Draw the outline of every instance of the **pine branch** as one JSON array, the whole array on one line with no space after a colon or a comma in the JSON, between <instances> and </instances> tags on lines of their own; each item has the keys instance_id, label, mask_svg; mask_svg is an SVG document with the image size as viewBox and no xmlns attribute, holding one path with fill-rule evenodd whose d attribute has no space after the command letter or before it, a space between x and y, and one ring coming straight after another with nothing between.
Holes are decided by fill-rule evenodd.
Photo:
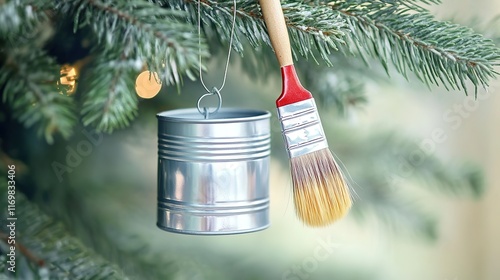
<instances>
[{"instance_id":1,"label":"pine branch","mask_svg":"<svg viewBox=\"0 0 500 280\"><path fill-rule=\"evenodd\" d=\"M482 18L475 16L468 20L464 20L463 18L451 18L450 21L457 23L464 23L469 26L477 32L481 33L484 37L492 40L496 45L500 47L500 15L486 21Z\"/></svg>"},{"instance_id":2,"label":"pine branch","mask_svg":"<svg viewBox=\"0 0 500 280\"><path fill-rule=\"evenodd\" d=\"M25 251L32 256L27 258L32 261L36 259L41 268L47 268L49 274L48 279L128 279L115 265L109 263L100 256L89 250L77 239L69 235L63 226L44 214L35 206L30 203L21 193L16 192L16 215L17 219L16 224L16 242L21 243ZM0 196L3 201L7 200L5 186L2 186ZM1 212L2 220L7 216L5 207ZM32 279L27 277L27 272L23 270L23 279ZM1 231L5 232L3 226Z\"/></svg>"},{"instance_id":3,"label":"pine branch","mask_svg":"<svg viewBox=\"0 0 500 280\"><path fill-rule=\"evenodd\" d=\"M468 28L446 22L436 21L421 4L436 4L440 2L436 0L421 1L401 0L397 1L381 0L349 0L332 2L316 1L301 2L283 1L282 4L294 47L300 55L315 57L318 52L329 64L329 53L337 48L347 54L355 54L368 62L370 57L378 59L389 73L389 63L394 65L397 71L408 77L409 70L426 84L441 85L448 89L461 89L467 91L466 81L470 81L475 87L488 85L490 79L498 76L494 69L500 59L500 49L492 42ZM245 35L254 46L260 46L259 41L269 43L266 33L262 30L263 26L261 14L255 1L238 1L238 30ZM231 13L232 1L206 1L202 3L207 20L211 22L217 34L224 34L219 29L227 29ZM193 13L196 2L192 0L176 0L171 7L187 10ZM222 25L216 22L222 17ZM246 24L246 19L254 24Z\"/></svg>"},{"instance_id":4,"label":"pine branch","mask_svg":"<svg viewBox=\"0 0 500 280\"><path fill-rule=\"evenodd\" d=\"M14 117L24 124L26 127L37 126L39 135L44 135L47 142L52 143L54 134L57 132L67 139L70 136L76 119L73 102L71 98L65 95L66 88L58 85L60 74L60 66L55 63L53 59L40 50L29 50L13 47L13 49L3 48L4 61L0 75L0 86L3 85L3 102L7 102L12 109Z\"/></svg>"},{"instance_id":5,"label":"pine branch","mask_svg":"<svg viewBox=\"0 0 500 280\"><path fill-rule=\"evenodd\" d=\"M480 196L484 190L484 184L481 173L477 168L471 165L461 165L445 162L438 157L434 153L426 152L418 145L412 141L389 132L380 132L369 137L350 137L342 142L349 143L344 148L337 145L337 149L346 149L341 152L352 154L348 161L366 161L368 166L373 166L378 173L387 175L380 187L389 188L396 188L400 185L409 182L416 182L423 187L429 187L433 190L476 197ZM391 147L389 152L386 147Z\"/></svg>"},{"instance_id":6,"label":"pine branch","mask_svg":"<svg viewBox=\"0 0 500 280\"><path fill-rule=\"evenodd\" d=\"M362 182L364 187L356 189L358 197L364 202L355 204L352 213L359 219L364 219L368 217L374 218L382 223L390 232L397 233L403 232L412 234L430 240L434 240L438 237L437 226L438 224L433 214L421 210L422 206L418 205L414 199L410 199L406 196L399 193L391 192L383 188L378 187L385 182L378 182L376 174L370 178L370 180ZM364 177L370 177L370 175Z\"/></svg>"},{"instance_id":7,"label":"pine branch","mask_svg":"<svg viewBox=\"0 0 500 280\"><path fill-rule=\"evenodd\" d=\"M83 77L81 83L83 95L83 102L81 111L83 124L95 126L98 131L112 132L113 129L127 127L137 114L137 98L134 91L135 78L138 72L136 67L137 61L127 57L127 53L124 52L118 57L113 53L104 53L97 57L93 63L92 70Z\"/></svg>"},{"instance_id":8,"label":"pine branch","mask_svg":"<svg viewBox=\"0 0 500 280\"><path fill-rule=\"evenodd\" d=\"M432 156L426 156L423 162L418 164L412 161L411 154L408 155L407 163L415 169L415 178L424 186L428 186L436 190L451 193L456 195L463 194L471 195L472 197L477 198L481 197L485 190L485 185L482 171L477 166L470 164L462 165L458 165L451 163L446 163ZM401 179L401 174L395 174L394 183Z\"/></svg>"},{"instance_id":9,"label":"pine branch","mask_svg":"<svg viewBox=\"0 0 500 280\"><path fill-rule=\"evenodd\" d=\"M365 94L365 82L374 78L364 73L363 69L358 68L356 64L341 57L332 57L332 61L336 67L329 67L323 64L318 65L314 65L305 61L298 61L296 64L299 71L300 79L306 88L314 93L316 99L319 106L327 110L332 110L341 115L345 116L350 108L362 106L366 104L368 100Z\"/></svg>"},{"instance_id":10,"label":"pine branch","mask_svg":"<svg viewBox=\"0 0 500 280\"><path fill-rule=\"evenodd\" d=\"M179 11L160 9L155 5L145 1L79 0L60 1L57 9L62 13L74 19L75 29L90 26L98 38L98 43L102 46L101 50L123 52L125 56L147 62L150 70L157 72L167 85L181 83L181 75L185 74L193 80L198 66L198 38L191 25L185 23L186 14ZM204 57L208 56L206 45L202 42L200 54Z\"/></svg>"},{"instance_id":11,"label":"pine branch","mask_svg":"<svg viewBox=\"0 0 500 280\"><path fill-rule=\"evenodd\" d=\"M350 182L355 194L355 198L363 202L353 204L353 209L360 217L369 216L373 213L388 225L396 230L403 229L431 239L436 237L436 226L433 214L423 212L420 207L414 203L419 198L408 192L409 186L416 186L420 188L442 194L451 194L478 198L484 193L484 184L481 173L475 166L454 164L446 162L439 158L433 153L427 153L421 150L419 146L411 140L386 132L381 132L366 134L355 134L351 131L342 131L338 130L332 134L336 152L345 165L350 173L347 180L355 179ZM328 122L324 122L326 134L330 134Z\"/></svg>"},{"instance_id":12,"label":"pine branch","mask_svg":"<svg viewBox=\"0 0 500 280\"><path fill-rule=\"evenodd\" d=\"M493 66L498 65L500 57L500 51L493 42L467 28L454 24L436 21L428 12L421 10L414 14L410 9L386 4L382 5L376 1L351 1L354 3L335 3L331 4L332 9L339 11L350 27L351 31L347 38L346 51L353 52L356 47L359 51L356 53L366 53L380 60L384 67L388 72L388 61L392 63L400 73L406 76L409 69L421 80L427 84L443 85L445 88L460 89L467 91L466 81L469 80L475 87L488 85L490 79L497 76ZM359 2L364 2L361 6Z\"/></svg>"},{"instance_id":13,"label":"pine branch","mask_svg":"<svg viewBox=\"0 0 500 280\"><path fill-rule=\"evenodd\" d=\"M319 6L315 7L299 2L283 2L283 8L286 13L290 36L292 40L299 43L295 44L293 49L295 58L299 54L306 57L310 56L314 58L319 53L325 61L329 62L328 56L332 50L336 50L338 44L344 42L339 38L344 35L343 31L346 27L344 21L337 15L333 15L328 7ZM248 41L255 48L261 47L263 41L270 46L269 39L257 1L247 0L237 1L237 15L236 28ZM221 41L228 41L233 13L233 1L229 0L218 1L209 0L201 2L202 12L202 21L208 26ZM176 0L172 1L153 1L160 5L174 10L181 9L192 15L191 22L196 23L197 5L197 0ZM242 53L243 40L236 34L233 44L235 50ZM318 50L317 54L312 50Z\"/></svg>"},{"instance_id":14,"label":"pine branch","mask_svg":"<svg viewBox=\"0 0 500 280\"><path fill-rule=\"evenodd\" d=\"M394 0L296 1L286 0L282 3L294 48L294 56L321 57L328 65L335 61L335 56L353 54L368 63L374 59L379 60L389 74L390 64L407 78L411 72L427 84L443 85L446 89L464 89L467 93L467 80L476 87L488 85L490 79L498 75L494 68L500 61L500 50L493 42L467 28L445 22L436 21L422 5L437 4L439 0ZM183 74L194 80L198 67L198 38L196 30L197 0L150 1L84 0L59 1L19 0L0 4L7 9L0 11L0 19L10 23L0 26L0 38L7 44L16 45L17 36L28 30L35 32L40 25L54 14L62 15L74 23L75 30L89 27L95 34L93 53L98 57L112 55L117 64L124 63L138 71L145 62L151 70L158 72L165 85L181 85ZM126 126L134 117L137 103L130 95L131 77L132 69L128 70L96 65L96 73L86 75L95 78L93 92L99 98L90 102L90 97L85 97L82 113L85 124L96 125L99 130L111 131L115 128ZM268 37L257 2L253 0L240 0L237 5L237 34L234 44L234 50L244 54L243 46L248 43L258 51L264 43L270 45ZM231 0L206 0L201 3L204 34L211 41L228 42L233 5ZM354 89L360 89L360 85L349 82L330 97L326 94L320 97L326 102L331 101L341 112L344 105L355 99L363 103L362 95L354 96L347 93ZM48 140L55 130L68 131L66 127L54 123L58 119L68 121L69 112L57 118L47 113L31 122L47 123L43 129ZM25 99L25 107L41 98L32 87L27 87L37 98ZM201 57L208 57L207 45L203 40L201 47ZM22 43L37 49L43 46L32 40ZM114 77L103 73L104 69L114 72ZM14 30L13 35L8 35L7 28ZM119 72L126 73L124 80L119 76ZM127 92L123 98L119 92ZM78 95L87 95L80 90ZM95 61L105 62L102 58ZM66 138L70 133L64 132Z\"/></svg>"},{"instance_id":15,"label":"pine branch","mask_svg":"<svg viewBox=\"0 0 500 280\"><path fill-rule=\"evenodd\" d=\"M15 41L20 34L30 34L39 24L47 19L46 11L47 11L53 8L53 1L35 0L18 0L14 1L0 1L0 38L8 38L11 40Z\"/></svg>"}]
</instances>

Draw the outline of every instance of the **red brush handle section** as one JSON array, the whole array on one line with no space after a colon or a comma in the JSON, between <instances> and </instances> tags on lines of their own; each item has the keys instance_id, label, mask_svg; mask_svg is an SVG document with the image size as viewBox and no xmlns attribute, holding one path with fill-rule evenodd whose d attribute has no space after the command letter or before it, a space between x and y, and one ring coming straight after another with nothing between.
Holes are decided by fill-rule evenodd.
<instances>
[{"instance_id":1,"label":"red brush handle section","mask_svg":"<svg viewBox=\"0 0 500 280\"><path fill-rule=\"evenodd\" d=\"M276 101L277 108L279 107L291 104L305 100L313 98L312 94L302 86L298 78L293 64L281 67L282 81L282 93Z\"/></svg>"}]
</instances>

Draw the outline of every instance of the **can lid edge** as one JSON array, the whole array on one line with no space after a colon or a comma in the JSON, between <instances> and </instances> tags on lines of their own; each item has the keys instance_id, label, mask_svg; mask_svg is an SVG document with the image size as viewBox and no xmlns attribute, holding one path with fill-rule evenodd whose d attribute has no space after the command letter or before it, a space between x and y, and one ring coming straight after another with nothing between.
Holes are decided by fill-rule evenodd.
<instances>
[{"instance_id":1,"label":"can lid edge","mask_svg":"<svg viewBox=\"0 0 500 280\"><path fill-rule=\"evenodd\" d=\"M203 119L196 108L186 108L184 109L178 109L161 112L156 115L158 120L173 122L201 123L215 123L238 122L248 122L271 118L271 112L264 110L241 108L221 108L215 116L219 115L225 116L230 115L228 116L234 115L234 117L216 118ZM193 118L185 117L186 116L193 116ZM198 117L200 118L194 118L194 116Z\"/></svg>"}]
</instances>

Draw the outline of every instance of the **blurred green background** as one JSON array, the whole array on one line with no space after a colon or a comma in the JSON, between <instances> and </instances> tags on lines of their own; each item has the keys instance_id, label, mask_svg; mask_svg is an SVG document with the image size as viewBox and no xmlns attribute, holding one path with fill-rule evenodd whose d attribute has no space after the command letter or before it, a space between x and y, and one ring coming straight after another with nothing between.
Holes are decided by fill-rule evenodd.
<instances>
[{"instance_id":1,"label":"blurred green background","mask_svg":"<svg viewBox=\"0 0 500 280\"><path fill-rule=\"evenodd\" d=\"M79 132L68 142L61 141L51 146L35 138L30 131L8 131L14 136L23 136L23 142L9 148L26 160L24 164L29 176L22 179L30 200L40 202L42 210L63 221L70 232L107 259L116 263L134 279L390 279L419 280L423 279L456 280L474 279L491 280L500 279L500 221L498 217L500 192L500 96L500 81L495 81L488 90L480 89L478 101L459 92L449 92L439 88L428 89L415 79L409 82L393 71L389 82L367 81L365 91L369 102L340 116L332 110L320 109L332 150L337 154L351 174L351 183L358 193L352 213L332 226L319 229L305 227L294 215L290 180L273 102L281 88L278 71L266 79L251 77L241 71L247 59L233 56L226 87L222 93L224 106L266 109L273 113L273 156L271 170L271 228L261 232L231 236L187 236L164 232L156 228L156 176L157 158L156 113L165 110L195 106L197 98L204 92L198 82L186 83L179 95L175 88L164 88L155 99L141 101L139 116L129 128L105 136L78 165L58 180L51 165L55 162L64 163L69 149L75 149L87 136ZM446 0L432 12L440 19L452 19L468 25L475 18L490 19L500 14L500 2L492 0ZM485 190L479 198L454 190L454 182L436 182L436 170L460 172L457 166L464 162L481 169L484 175ZM407 169L403 163L423 142L430 151L430 156L440 158L442 166L425 160L419 167ZM220 84L223 53L208 63L207 85ZM399 145L398 137L409 139L412 144ZM465 174L446 174L442 177L459 178ZM453 187L435 187L444 183ZM382 71L375 66L368 71ZM36 191L27 186L36 185Z\"/></svg>"}]
</instances>

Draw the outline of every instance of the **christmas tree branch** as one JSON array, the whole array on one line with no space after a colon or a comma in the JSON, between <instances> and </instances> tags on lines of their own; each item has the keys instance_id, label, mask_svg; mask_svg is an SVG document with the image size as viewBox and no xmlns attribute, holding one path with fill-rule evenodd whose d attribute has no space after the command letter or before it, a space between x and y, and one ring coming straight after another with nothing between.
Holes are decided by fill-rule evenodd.
<instances>
[{"instance_id":1,"label":"christmas tree branch","mask_svg":"<svg viewBox=\"0 0 500 280\"><path fill-rule=\"evenodd\" d=\"M47 19L47 12L54 8L54 1L36 0L19 0L15 1L0 1L0 38L8 38L14 41L19 34L25 34L30 33L42 22Z\"/></svg>"},{"instance_id":2,"label":"christmas tree branch","mask_svg":"<svg viewBox=\"0 0 500 280\"><path fill-rule=\"evenodd\" d=\"M431 239L436 237L436 222L432 214L421 210L419 205L409 203L409 198L414 196L413 192L408 193L408 189L412 186L416 186L439 193L452 194L458 196L480 197L484 192L485 186L482 173L476 166L450 163L444 161L431 152L423 151L417 143L389 132L377 132L369 137L345 131L336 131L336 150L342 160L343 159L350 173L347 180L356 179L350 182L356 196L365 203L356 203L352 206L355 214L364 217L373 214L395 230L405 229ZM326 134L329 126L325 126ZM391 147L388 151L387 147Z\"/></svg>"},{"instance_id":3,"label":"christmas tree branch","mask_svg":"<svg viewBox=\"0 0 500 280\"><path fill-rule=\"evenodd\" d=\"M37 126L39 135L44 135L48 143L53 142L53 136L55 132L59 132L63 137L68 138L72 133L73 126L76 119L73 99L65 95L66 91L65 87L58 84L60 76L60 66L55 63L53 59L48 56L41 50L10 49L3 47L4 62L0 74L0 85L4 85L3 92L3 102L7 102L12 109L14 117L24 124L26 127Z\"/></svg>"},{"instance_id":4,"label":"christmas tree branch","mask_svg":"<svg viewBox=\"0 0 500 280\"><path fill-rule=\"evenodd\" d=\"M382 5L376 1L360 1L365 5L360 5L359 0L354 3L335 3L329 4L333 10L340 12L347 22L351 30L347 37L347 44L345 49L352 53L355 47L359 54L366 53L380 60L387 72L389 60L401 74L407 76L407 70L411 71L421 80L427 84L442 85L446 88L461 89L467 91L466 80L471 81L474 86L487 86L490 79L497 75L493 67L499 64L500 51L494 43L468 28L446 22L436 21L428 12L421 10L414 14L409 8L402 8L398 6Z\"/></svg>"},{"instance_id":5,"label":"christmas tree branch","mask_svg":"<svg viewBox=\"0 0 500 280\"><path fill-rule=\"evenodd\" d=\"M464 20L463 18L451 18L449 21L459 23L465 23L465 25L469 26L477 32L481 33L485 37L492 40L497 46L500 46L500 15L497 16L489 20L485 20L484 18L480 18L476 16L472 17L472 19L468 19Z\"/></svg>"},{"instance_id":6,"label":"christmas tree branch","mask_svg":"<svg viewBox=\"0 0 500 280\"><path fill-rule=\"evenodd\" d=\"M368 62L368 56L379 60L388 73L390 61L405 78L410 70L426 84L442 85L446 88L467 90L466 81L470 81L475 86L487 86L490 79L497 75L494 69L500 58L500 50L494 43L468 28L446 22L436 21L421 4L440 3L436 0L416 1L347 0L330 2L316 1L301 2L281 1L294 48L302 55L314 57L317 52L329 63L331 51L338 48L344 52L355 54ZM245 0L238 2L238 28L255 47L261 42L269 43L258 7L254 1ZM210 21L218 34L224 34L231 17L232 1L207 1L201 2L206 20ZM197 2L193 0L176 1L155 1L173 8L183 9L194 15ZM245 23L252 20L253 24Z\"/></svg>"},{"instance_id":7,"label":"christmas tree branch","mask_svg":"<svg viewBox=\"0 0 500 280\"><path fill-rule=\"evenodd\" d=\"M334 111L340 115L348 115L349 108L359 107L367 104L368 102L365 92L365 82L378 79L371 73L367 73L366 66L358 61L354 61L343 56L334 56L331 61L336 67L330 67L324 64L315 65L303 60L296 62L297 68L300 69L301 81L307 89L314 93L320 107L330 111ZM380 80L384 80L385 77L381 77Z\"/></svg>"},{"instance_id":8,"label":"christmas tree branch","mask_svg":"<svg viewBox=\"0 0 500 280\"><path fill-rule=\"evenodd\" d=\"M48 268L49 279L128 279L114 264L111 264L95 253L89 250L77 239L69 235L65 228L40 211L40 209L31 203L20 193L16 193L16 206L15 211L17 219L16 224L16 243L23 244L20 248L23 253L29 260L34 262L39 266L37 269ZM33 279L33 276L37 277L37 275L26 276L27 270L18 271L18 279ZM0 195L3 200L7 201L7 196L6 186L2 183ZM3 220L6 216L6 207L1 214ZM18 263L21 263L18 256Z\"/></svg>"},{"instance_id":9,"label":"christmas tree branch","mask_svg":"<svg viewBox=\"0 0 500 280\"><path fill-rule=\"evenodd\" d=\"M134 119L137 113L137 98L134 89L135 78L138 72L134 66L135 60L128 58L127 52L122 52L117 58L115 53L107 53L105 52L97 57L93 63L92 71L88 72L82 79L81 86L84 93L81 113L84 125L93 125L99 131L111 132L113 129L125 127Z\"/></svg>"},{"instance_id":10,"label":"christmas tree branch","mask_svg":"<svg viewBox=\"0 0 500 280\"><path fill-rule=\"evenodd\" d=\"M75 30L89 25L96 35L104 50L117 50L121 52L121 47L128 57L135 57L139 62L139 69L142 65L142 61L146 61L151 71L156 71L166 84L181 84L181 74L185 74L191 78L195 77L193 70L198 70L198 38L193 31L193 26L184 22L185 13L179 11L160 9L155 5L146 1L118 1L108 0L104 1L90 0L78 1L61 1L57 7L59 11L74 19ZM209 55L203 42L201 48L201 55L205 57ZM126 42L133 43L120 46Z\"/></svg>"},{"instance_id":11,"label":"christmas tree branch","mask_svg":"<svg viewBox=\"0 0 500 280\"><path fill-rule=\"evenodd\" d=\"M18 241L15 245L15 248L21 252L29 261L39 266L39 267L43 267L45 263L45 261L37 256L22 244ZM8 244L9 240L9 236L5 233L1 231L0 232L0 240L1 240L6 244Z\"/></svg>"},{"instance_id":12,"label":"christmas tree branch","mask_svg":"<svg viewBox=\"0 0 500 280\"><path fill-rule=\"evenodd\" d=\"M328 57L332 50L336 50L338 44L343 42L340 38L344 36L344 32L347 28L343 19L338 15L334 15L328 7L318 6L311 6L302 2L284 1L283 8L287 17L287 22L291 39L296 43L293 50L295 58L297 54L314 57L319 53L326 62L330 61ZM269 39L257 1L244 0L237 2L237 16L236 27L254 48L258 48L264 42L270 45ZM203 24L208 24L214 33L223 41L229 41L230 29L233 14L233 1L229 0L216 1L212 0L201 1L201 11ZM196 24L197 7L198 1L194 0L175 0L173 1L152 1L162 6L175 10L185 10L191 17L191 23ZM242 52L243 40L237 35L234 40L233 44L235 51ZM207 35L211 35L209 31L205 28Z\"/></svg>"},{"instance_id":13,"label":"christmas tree branch","mask_svg":"<svg viewBox=\"0 0 500 280\"><path fill-rule=\"evenodd\" d=\"M72 22L75 30L92 33L94 37L87 37L93 47L91 51L96 61L105 64L86 69L82 76L96 78L88 80L95 88L80 85L76 96L85 96L81 113L85 124L97 126L99 130L107 131L126 126L135 116L137 102L133 96L133 75L147 64L150 70L158 73L164 84L181 86L183 74L195 80L199 64L199 51L197 29L197 0L146 1L88 0L55 1L41 0L20 0L1 3L0 18L0 44L6 48L27 47L34 48L36 53L43 53L45 39L19 41L20 34L30 34L34 37L55 36L42 30L53 28L56 21ZM301 1L283 0L282 4L292 42L294 57L300 55L315 59L319 56L330 66L342 56L349 57L353 55L368 63L378 59L389 74L391 65L406 77L412 72L426 84L441 85L448 89L467 90L468 81L476 87L488 85L491 79L498 75L494 67L499 64L500 50L494 43L468 28L446 22L436 21L423 5L438 4L439 0L389 0ZM45 95L45 91L62 92L56 84L34 87L38 83L30 82L20 87L8 82L12 72L2 69L3 88L11 90L11 97L3 99L12 102L18 99L14 112L27 126L36 123L49 142L54 131L59 131L68 138L74 119L71 102L63 96ZM258 2L253 0L238 0L237 5L237 34L232 47L243 55L245 46L252 45L258 54L263 43L270 45ZM209 42L229 42L233 8L233 0L202 0L201 7L202 29ZM332 99L325 95L321 97L343 111L343 106L363 99L361 94L343 94L362 88L361 84L349 81L332 93ZM32 104L48 104L53 98L55 109L37 112L28 106ZM201 54L203 58L208 56L207 45L202 37ZM259 68L269 66L259 54ZM310 78L316 84L320 79ZM115 64L122 68L113 70ZM20 59L31 59L25 55ZM24 97L25 90L30 93Z\"/></svg>"},{"instance_id":14,"label":"christmas tree branch","mask_svg":"<svg viewBox=\"0 0 500 280\"><path fill-rule=\"evenodd\" d=\"M393 188L411 181L416 182L423 186L434 187L439 190L448 193L470 195L474 197L479 197L484 191L484 184L481 171L476 167L469 165L461 165L445 162L432 152L423 151L421 146L409 139L398 136L390 132L379 132L368 138L359 137L349 137L341 142L350 143L344 147L337 146L343 153L351 155L350 161L356 162L364 159L367 165L379 166L371 170L379 174L385 174L387 177L378 185L370 181L370 178L361 185L373 185L382 188L387 192L391 192L386 188ZM390 153L383 147L392 147ZM360 171L359 178L365 177ZM359 151L359 147L364 147L362 151ZM379 170L378 167L384 168Z\"/></svg>"},{"instance_id":15,"label":"christmas tree branch","mask_svg":"<svg viewBox=\"0 0 500 280\"><path fill-rule=\"evenodd\" d=\"M390 192L385 189L380 189L376 187L385 182L378 182L377 177L372 175L373 183L368 185L363 189L357 192L359 196L363 201L368 200L368 203L361 204L359 203L354 205L352 213L359 218L364 218L368 217L373 218L383 223L387 229L393 233L397 233L404 232L430 240L434 240L439 236L438 229L438 222L435 216L431 213L422 210L422 207L415 203L415 200L394 191ZM367 173L367 177L371 177Z\"/></svg>"}]
</instances>

